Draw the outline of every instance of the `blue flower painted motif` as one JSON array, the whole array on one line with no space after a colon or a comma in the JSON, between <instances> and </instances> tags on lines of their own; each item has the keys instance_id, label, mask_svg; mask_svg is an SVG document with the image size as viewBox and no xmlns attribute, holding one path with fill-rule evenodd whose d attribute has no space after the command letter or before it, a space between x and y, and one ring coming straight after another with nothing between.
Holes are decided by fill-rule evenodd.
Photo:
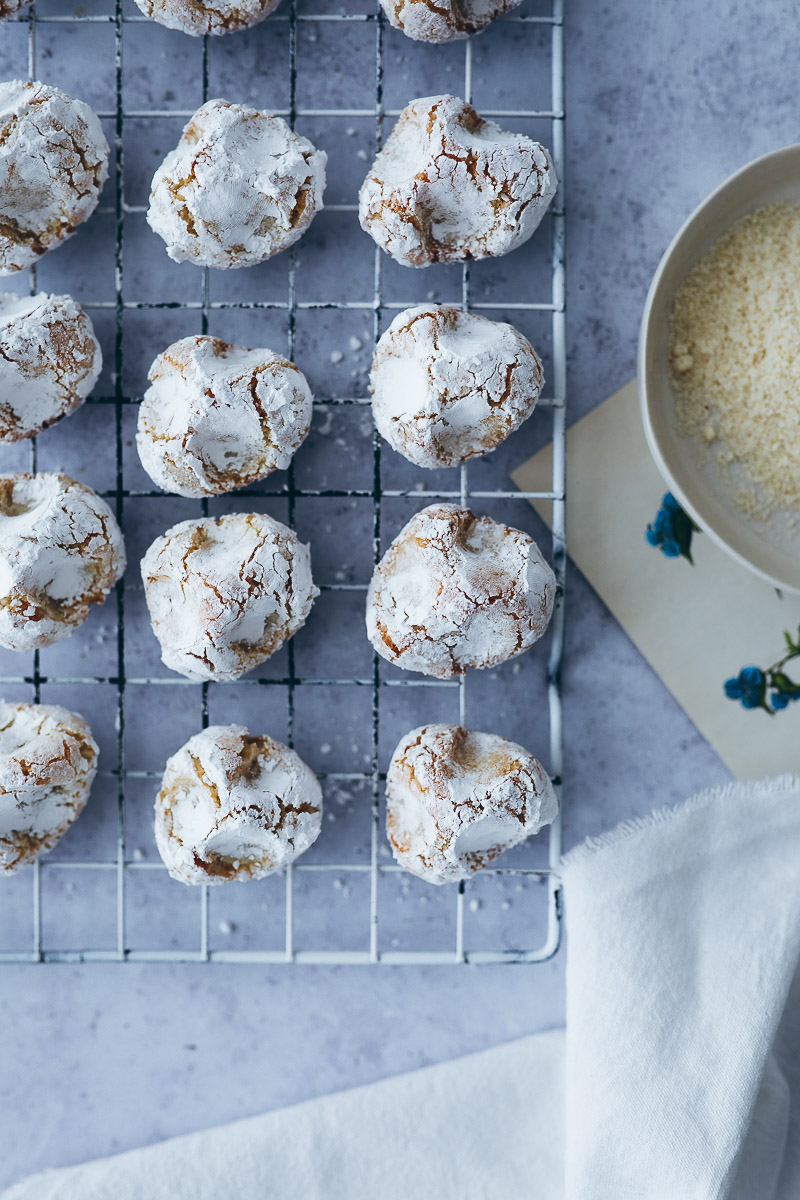
<instances>
[{"instance_id":1,"label":"blue flower painted motif","mask_svg":"<svg viewBox=\"0 0 800 1200\"><path fill-rule=\"evenodd\" d=\"M659 550L668 558L683 557L693 565L691 550L692 535L700 530L671 493L666 493L663 498L657 514L653 522L647 526L645 536L648 543Z\"/></svg>"},{"instance_id":2,"label":"blue flower painted motif","mask_svg":"<svg viewBox=\"0 0 800 1200\"><path fill-rule=\"evenodd\" d=\"M800 699L800 686L787 675L784 668L789 661L800 656L800 630L794 640L788 632L784 633L787 650L786 656L765 670L753 665L742 668L737 676L727 679L723 685L725 694L729 699L740 702L746 710L761 709L772 715L784 710L792 703Z\"/></svg>"}]
</instances>

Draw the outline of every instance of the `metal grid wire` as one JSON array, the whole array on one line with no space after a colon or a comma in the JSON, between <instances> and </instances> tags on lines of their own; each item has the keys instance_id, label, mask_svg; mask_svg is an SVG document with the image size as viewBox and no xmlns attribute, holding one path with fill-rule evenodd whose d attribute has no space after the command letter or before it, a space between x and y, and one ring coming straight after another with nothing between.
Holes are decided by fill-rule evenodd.
<instances>
[{"instance_id":1,"label":"metal grid wire","mask_svg":"<svg viewBox=\"0 0 800 1200\"><path fill-rule=\"evenodd\" d=\"M196 949L131 948L126 927L126 888L129 872L165 871L162 865L130 853L126 843L126 784L136 779L158 780L158 772L127 770L125 758L126 692L137 685L181 685L201 691L203 726L209 723L208 684L194 684L178 677L154 678L125 676L125 590L121 580L116 589L117 622L116 671L108 675L42 674L39 653L34 653L32 673L0 676L0 684L27 685L38 703L43 685L107 684L115 688L118 767L109 772L118 786L116 854L107 858L44 859L32 866L32 935L29 948L2 949L2 912L0 908L0 962L200 961L205 962L390 964L536 962L552 957L559 945L561 817L550 827L547 867L496 867L481 875L535 877L547 887L546 933L540 945L528 948L472 950L464 946L465 885L453 889L455 942L450 950L384 949L379 944L379 880L403 869L379 858L382 835L379 806L385 777L379 771L379 737L382 688L433 687L458 689L460 723L467 722L467 676L456 681L380 678L378 655L374 655L370 677L343 679L301 677L296 673L294 642L288 641L287 672L279 678L240 680L242 686L282 685L288 692L288 744L294 741L295 691L298 686L349 685L371 690L371 759L369 771L320 774L320 778L367 785L371 795L370 851L367 863L296 863L285 871L284 945L277 949L223 949L210 945L208 887L198 888L199 941ZM284 498L293 526L296 500L308 497L356 497L372 501L373 564L380 558L382 500L411 496L429 503L434 500L551 500L553 505L552 560L558 583L557 601L549 636L548 689L551 777L561 800L563 760L561 673L564 638L565 508L565 415L566 371L564 241L564 89L563 0L554 0L548 15L510 15L497 24L537 25L550 32L551 102L549 109L492 109L481 105L482 115L494 118L536 118L551 122L550 146L561 185L552 208L552 288L550 301L471 301L470 263L462 268L461 299L465 309L549 313L552 337L552 390L538 404L551 410L554 454L550 491L471 490L467 466L461 466L457 488L416 491L382 488L381 441L376 429L372 434L372 488L300 488L290 467L284 488L248 488L247 496ZM104 492L121 524L128 498L163 497L163 492L126 488L123 466L123 421L125 408L138 400L125 394L123 379L123 317L127 310L164 309L199 310L201 333L208 333L211 312L223 309L278 309L287 315L287 357L295 359L296 317L302 309L351 309L372 312L374 340L381 335L384 312L407 307L408 303L384 300L382 281L385 256L374 248L374 293L372 301L302 301L297 299L295 247L286 252L288 279L286 300L210 300L209 269L202 269L198 300L148 301L127 298L122 281L125 217L146 209L125 202L123 170L123 132L126 119L190 117L193 109L125 109L123 102L124 29L148 19L124 11L124 0L116 0L112 15L38 15L35 3L16 20L28 26L28 78L37 79L37 28L44 25L111 24L114 32L115 109L97 114L114 122L111 165L115 186L114 212L115 299L83 302L88 310L112 310L115 319L113 394L90 397L90 403L114 406L116 485ZM268 20L288 24L289 107L271 109L294 124L297 117L362 117L374 120L376 151L383 144L385 120L401 110L383 107L385 18L377 5L374 13L298 14L295 0L284 0L284 6ZM300 22L364 23L375 32L374 108L303 108L296 105L297 30ZM116 945L105 948L60 949L44 945L42 929L42 873L75 869L116 873ZM367 873L369 880L369 934L364 950L295 948L295 878L298 872ZM470 39L464 45L462 96L472 99L473 45ZM334 405L367 405L364 395L315 400L315 411ZM203 100L209 99L209 38L202 44ZM330 583L322 591L366 591L363 584ZM326 211L357 212L354 204L326 205ZM30 470L37 470L37 443L30 442ZM31 293L37 292L36 267L30 270Z\"/></svg>"}]
</instances>

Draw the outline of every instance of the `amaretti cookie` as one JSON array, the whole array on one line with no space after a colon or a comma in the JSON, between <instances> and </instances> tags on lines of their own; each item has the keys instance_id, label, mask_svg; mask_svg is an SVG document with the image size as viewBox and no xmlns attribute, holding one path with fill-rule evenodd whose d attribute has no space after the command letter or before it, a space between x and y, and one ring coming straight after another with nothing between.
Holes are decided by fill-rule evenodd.
<instances>
[{"instance_id":1,"label":"amaretti cookie","mask_svg":"<svg viewBox=\"0 0 800 1200\"><path fill-rule=\"evenodd\" d=\"M96 208L103 183L107 177L109 148L98 117L87 104L43 83L16 80L0 83L0 276L27 268L46 252L71 236Z\"/></svg>"},{"instance_id":2,"label":"amaretti cookie","mask_svg":"<svg viewBox=\"0 0 800 1200\"><path fill-rule=\"evenodd\" d=\"M134 0L138 7L146 16L171 29L175 29L194 36L201 36L207 34L220 35L249 27L261 21L278 6L279 0Z\"/></svg>"},{"instance_id":3,"label":"amaretti cookie","mask_svg":"<svg viewBox=\"0 0 800 1200\"><path fill-rule=\"evenodd\" d=\"M6 19L24 8L29 6L32 0L0 0L0 20Z\"/></svg>"},{"instance_id":4,"label":"amaretti cookie","mask_svg":"<svg viewBox=\"0 0 800 1200\"><path fill-rule=\"evenodd\" d=\"M322 792L315 775L293 750L265 735L253 736L244 726L210 726L194 736L168 761L155 806L155 833L158 850L172 877L186 884L214 884L260 878L281 869L305 852L320 834L322 815Z\"/></svg>"},{"instance_id":5,"label":"amaretti cookie","mask_svg":"<svg viewBox=\"0 0 800 1200\"><path fill-rule=\"evenodd\" d=\"M451 305L424 304L399 312L378 342L370 375L373 415L379 431L395 450L420 467L431 468L454 466L492 450L533 412L543 384L542 364L529 342L509 324L494 322Z\"/></svg>"},{"instance_id":6,"label":"amaretti cookie","mask_svg":"<svg viewBox=\"0 0 800 1200\"><path fill-rule=\"evenodd\" d=\"M416 728L400 741L392 757L386 779L387 833L394 857L406 869L429 882L439 884L461 880L482 869L504 852L553 821L559 808L550 779L539 761L523 747L498 735L471 731L454 725L436 724Z\"/></svg>"},{"instance_id":7,"label":"amaretti cookie","mask_svg":"<svg viewBox=\"0 0 800 1200\"><path fill-rule=\"evenodd\" d=\"M0 475L0 645L19 651L37 649L68 637L87 619L92 605L102 603L125 569L124 540L110 507L87 486L61 473Z\"/></svg>"},{"instance_id":8,"label":"amaretti cookie","mask_svg":"<svg viewBox=\"0 0 800 1200\"><path fill-rule=\"evenodd\" d=\"M526 241L537 228L556 190L557 180L549 152L537 142L521 134L502 130L496 123L481 118L473 107L453 95L415 99L405 108L362 185L359 196L359 218L363 229L400 264L417 267L506 254Z\"/></svg>"},{"instance_id":9,"label":"amaretti cookie","mask_svg":"<svg viewBox=\"0 0 800 1200\"><path fill-rule=\"evenodd\" d=\"M375 569L368 589L366 619L368 638L379 655L402 668L442 678L463 674L468 668L485 668L507 660L527 650L545 631L552 615L556 589L555 578L532 538L525 533L453 504L436 504L419 511L398 534Z\"/></svg>"},{"instance_id":10,"label":"amaretti cookie","mask_svg":"<svg viewBox=\"0 0 800 1200\"><path fill-rule=\"evenodd\" d=\"M267 112L214 98L197 110L185 128L177 148L169 153L153 177L147 220L153 230L163 238L170 258L222 269L246 267L264 261L297 241L322 205L327 156L307 139L293 132L285 121Z\"/></svg>"},{"instance_id":11,"label":"amaretti cookie","mask_svg":"<svg viewBox=\"0 0 800 1200\"><path fill-rule=\"evenodd\" d=\"M495 18L516 7L522 0L439 0L435 4L428 0L380 0L381 5L391 25L415 40L432 43L444 43L464 38L481 31Z\"/></svg>"},{"instance_id":12,"label":"amaretti cookie","mask_svg":"<svg viewBox=\"0 0 800 1200\"><path fill-rule=\"evenodd\" d=\"M0 874L14 872L53 847L84 808L95 776L98 750L89 726L82 716L56 705L0 702Z\"/></svg>"},{"instance_id":13,"label":"amaretti cookie","mask_svg":"<svg viewBox=\"0 0 800 1200\"><path fill-rule=\"evenodd\" d=\"M0 293L0 442L10 442L32 437L77 409L91 392L102 370L102 355L90 318L69 295L20 296Z\"/></svg>"},{"instance_id":14,"label":"amaretti cookie","mask_svg":"<svg viewBox=\"0 0 800 1200\"><path fill-rule=\"evenodd\" d=\"M141 462L151 479L166 491L189 497L212 496L243 487L278 469L286 469L310 428L313 400L306 379L293 363L268 349L249 349L206 336L193 336L172 344L153 362L148 377L151 383L139 408L137 442Z\"/></svg>"},{"instance_id":15,"label":"amaretti cookie","mask_svg":"<svg viewBox=\"0 0 800 1200\"><path fill-rule=\"evenodd\" d=\"M171 528L151 544L140 565L153 630L160 644L165 665L192 680L234 680L264 661L304 624L318 591L312 580L309 550L288 527L262 513L237 513L220 517L185 521Z\"/></svg>"}]
</instances>

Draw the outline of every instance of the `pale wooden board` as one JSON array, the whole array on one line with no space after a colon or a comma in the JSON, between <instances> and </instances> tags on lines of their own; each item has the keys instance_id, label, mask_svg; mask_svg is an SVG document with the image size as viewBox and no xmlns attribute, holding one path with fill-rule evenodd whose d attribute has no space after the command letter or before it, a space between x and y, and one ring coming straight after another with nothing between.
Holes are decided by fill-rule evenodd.
<instances>
[{"instance_id":1,"label":"pale wooden board","mask_svg":"<svg viewBox=\"0 0 800 1200\"><path fill-rule=\"evenodd\" d=\"M670 560L646 543L644 533L667 489L649 454L640 419L635 380L595 409L567 432L567 543L569 555L704 736L737 778L800 770L800 700L772 718L760 711L749 712L724 696L722 683L747 663L767 667L783 655L783 629L795 632L800 624L800 596L778 595L775 590L736 563L701 533L693 538L694 567L684 560ZM552 450L549 446L512 473L515 484L522 490L550 490ZM534 499L535 510L550 524L552 504ZM800 679L800 658L788 668L793 678Z\"/></svg>"}]
</instances>

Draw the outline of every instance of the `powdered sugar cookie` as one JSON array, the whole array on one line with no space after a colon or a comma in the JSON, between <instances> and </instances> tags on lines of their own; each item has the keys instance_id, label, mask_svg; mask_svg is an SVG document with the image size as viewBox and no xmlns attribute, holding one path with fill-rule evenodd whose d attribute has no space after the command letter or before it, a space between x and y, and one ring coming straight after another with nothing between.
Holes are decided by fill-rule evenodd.
<instances>
[{"instance_id":1,"label":"powdered sugar cookie","mask_svg":"<svg viewBox=\"0 0 800 1200\"><path fill-rule=\"evenodd\" d=\"M109 148L98 118L88 105L45 83L15 80L0 83L0 275L7 275L30 266L47 251L71 236L96 208L103 183L107 177Z\"/></svg>"},{"instance_id":2,"label":"powdered sugar cookie","mask_svg":"<svg viewBox=\"0 0 800 1200\"><path fill-rule=\"evenodd\" d=\"M520 654L542 636L550 620L555 598L555 576L529 535L453 504L432 505L418 512L399 533L375 569L367 595L367 635L378 654L402 668L445 679L465 672L468 668L489 667Z\"/></svg>"},{"instance_id":3,"label":"powdered sugar cookie","mask_svg":"<svg viewBox=\"0 0 800 1200\"><path fill-rule=\"evenodd\" d=\"M377 428L393 448L420 467L433 468L452 466L492 450L532 413L544 382L541 362L529 342L510 325L491 321L451 305L426 304L400 312L378 342L371 371L372 408Z\"/></svg>"},{"instance_id":4,"label":"powdered sugar cookie","mask_svg":"<svg viewBox=\"0 0 800 1200\"><path fill-rule=\"evenodd\" d=\"M53 847L84 809L95 774L98 749L88 724L82 717L60 706L0 702L0 874L11 874Z\"/></svg>"},{"instance_id":5,"label":"powdered sugar cookie","mask_svg":"<svg viewBox=\"0 0 800 1200\"><path fill-rule=\"evenodd\" d=\"M0 293L0 442L12 442L33 436L76 410L91 392L102 370L102 355L90 318L70 296L42 294L31 297Z\"/></svg>"},{"instance_id":6,"label":"powdered sugar cookie","mask_svg":"<svg viewBox=\"0 0 800 1200\"><path fill-rule=\"evenodd\" d=\"M380 0L383 9L392 25L414 40L433 43L444 43L464 38L481 31L495 18L516 7L522 0L439 0L435 5L428 0Z\"/></svg>"},{"instance_id":7,"label":"powdered sugar cookie","mask_svg":"<svg viewBox=\"0 0 800 1200\"><path fill-rule=\"evenodd\" d=\"M24 8L29 6L32 0L0 0L0 20L3 20L13 15Z\"/></svg>"},{"instance_id":8,"label":"powdered sugar cookie","mask_svg":"<svg viewBox=\"0 0 800 1200\"><path fill-rule=\"evenodd\" d=\"M285 121L269 113L216 98L200 107L186 126L177 148L169 153L153 177L147 220L153 230L163 238L170 258L222 269L251 266L271 257L297 241L322 205L327 156L307 139L293 132Z\"/></svg>"},{"instance_id":9,"label":"powdered sugar cookie","mask_svg":"<svg viewBox=\"0 0 800 1200\"><path fill-rule=\"evenodd\" d=\"M318 591L312 581L309 551L289 528L265 514L241 513L181 522L154 541L143 558L141 569L153 630L161 645L163 663L191 680L235 679L264 661L304 624Z\"/></svg>"},{"instance_id":10,"label":"powdered sugar cookie","mask_svg":"<svg viewBox=\"0 0 800 1200\"><path fill-rule=\"evenodd\" d=\"M363 229L400 264L415 267L502 255L524 243L538 226L556 190L557 182L550 155L539 143L519 133L505 131L492 121L483 120L471 106L455 96L446 95L415 99L403 111L359 191L359 218Z\"/></svg>"},{"instance_id":11,"label":"powdered sugar cookie","mask_svg":"<svg viewBox=\"0 0 800 1200\"><path fill-rule=\"evenodd\" d=\"M42 473L34 475L22 474L0 476L0 645L17 651L36 649L66 638L87 619L92 604L102 604L125 568L124 539L109 506L87 486L62 474Z\"/></svg>"},{"instance_id":12,"label":"powdered sugar cookie","mask_svg":"<svg viewBox=\"0 0 800 1200\"><path fill-rule=\"evenodd\" d=\"M154 362L147 377L152 382L139 408L137 442L141 463L153 481L166 491L192 497L216 495L246 486L277 469L286 469L308 432L312 415L312 396L304 376L293 363L269 350L251 350L209 337L187 337L169 346Z\"/></svg>"},{"instance_id":13,"label":"powdered sugar cookie","mask_svg":"<svg viewBox=\"0 0 800 1200\"><path fill-rule=\"evenodd\" d=\"M440 884L461 880L488 866L498 856L556 819L559 804L549 778L539 761L524 748L496 734L474 732L454 725L434 724L412 730L396 747L386 776L387 834L395 859L409 871L431 883Z\"/></svg>"},{"instance_id":14,"label":"powdered sugar cookie","mask_svg":"<svg viewBox=\"0 0 800 1200\"><path fill-rule=\"evenodd\" d=\"M206 34L219 35L253 26L268 16L277 6L280 0L134 0L138 7L146 16L169 28L182 31L193 36L201 36Z\"/></svg>"},{"instance_id":15,"label":"powdered sugar cookie","mask_svg":"<svg viewBox=\"0 0 800 1200\"><path fill-rule=\"evenodd\" d=\"M322 817L322 791L314 774L293 750L265 735L253 736L242 725L210 726L194 736L168 761L155 807L155 832L158 850L172 877L186 884L215 884L261 878L283 868L305 852L319 836Z\"/></svg>"}]
</instances>

